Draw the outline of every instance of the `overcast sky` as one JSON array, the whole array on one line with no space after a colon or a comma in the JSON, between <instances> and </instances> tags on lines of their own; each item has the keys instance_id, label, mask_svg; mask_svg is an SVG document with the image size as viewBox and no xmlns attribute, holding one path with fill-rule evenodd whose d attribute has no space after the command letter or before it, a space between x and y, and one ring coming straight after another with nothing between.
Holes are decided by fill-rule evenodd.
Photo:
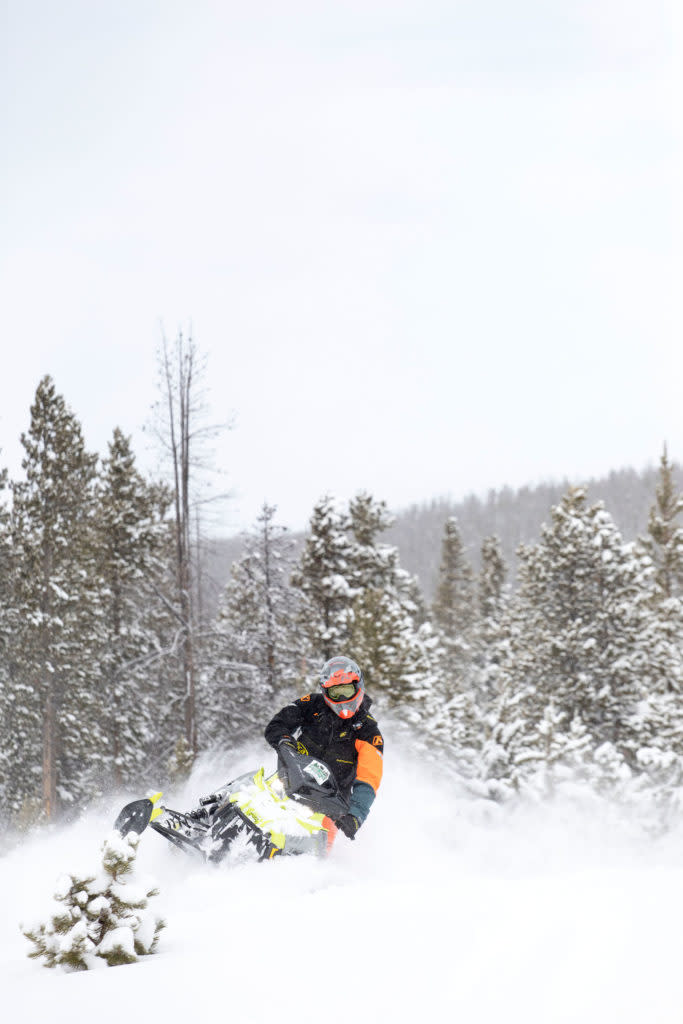
<instances>
[{"instance_id":1,"label":"overcast sky","mask_svg":"<svg viewBox=\"0 0 683 1024\"><path fill-rule=\"evenodd\" d=\"M654 0L308 0L176 3L171 0L2 0L2 61L0 462L17 474L33 393L47 372L83 424L87 445L103 454L115 425L131 435L143 469L155 464L141 429L156 394L155 354L163 327L169 337L188 327L208 360L212 419L235 418L215 457L235 493L217 527L229 534L252 523L264 498L278 505L280 521L300 529L323 492L345 499L364 487L396 508L434 497L562 478L582 479L617 468L656 463L665 439L675 460L683 461L683 347L672 285L681 268L675 246L680 143L672 94L676 54L670 4Z\"/></svg>"}]
</instances>

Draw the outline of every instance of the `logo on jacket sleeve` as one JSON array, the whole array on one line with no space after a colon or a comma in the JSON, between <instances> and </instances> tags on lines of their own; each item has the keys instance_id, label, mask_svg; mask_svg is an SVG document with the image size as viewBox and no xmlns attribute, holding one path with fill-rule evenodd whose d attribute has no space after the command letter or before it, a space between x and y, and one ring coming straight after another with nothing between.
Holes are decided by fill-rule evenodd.
<instances>
[{"instance_id":1,"label":"logo on jacket sleeve","mask_svg":"<svg viewBox=\"0 0 683 1024\"><path fill-rule=\"evenodd\" d=\"M383 739L381 735L375 735L372 740L372 744L375 746L379 746L383 745Z\"/></svg>"}]
</instances>

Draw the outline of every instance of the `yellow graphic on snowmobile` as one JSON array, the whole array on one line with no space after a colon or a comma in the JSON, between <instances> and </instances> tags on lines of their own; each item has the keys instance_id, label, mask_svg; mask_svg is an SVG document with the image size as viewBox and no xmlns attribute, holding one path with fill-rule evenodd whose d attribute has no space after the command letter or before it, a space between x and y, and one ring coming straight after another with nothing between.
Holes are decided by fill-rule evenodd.
<instances>
[{"instance_id":1,"label":"yellow graphic on snowmobile","mask_svg":"<svg viewBox=\"0 0 683 1024\"><path fill-rule=\"evenodd\" d=\"M243 814L258 828L267 835L274 846L282 850L289 839L289 845L296 844L297 837L287 833L287 818L290 825L295 825L311 838L326 836L327 830L324 825L324 815L313 811L306 812L306 808L286 796L277 772L267 778L262 766L253 776L254 790L240 790L228 795L228 802L236 805Z\"/></svg>"}]
</instances>

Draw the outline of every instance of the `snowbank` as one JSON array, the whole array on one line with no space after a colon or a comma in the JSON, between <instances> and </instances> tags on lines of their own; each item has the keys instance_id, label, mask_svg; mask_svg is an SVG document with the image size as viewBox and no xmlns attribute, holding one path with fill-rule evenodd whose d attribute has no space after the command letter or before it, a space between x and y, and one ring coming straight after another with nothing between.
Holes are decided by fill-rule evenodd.
<instances>
[{"instance_id":1,"label":"snowbank","mask_svg":"<svg viewBox=\"0 0 683 1024\"><path fill-rule=\"evenodd\" d=\"M683 911L683 828L655 840L614 811L608 821L592 801L510 809L460 796L390 750L385 780L369 819L354 844L340 838L330 860L283 859L267 865L243 864L229 870L196 866L151 833L144 835L137 864L160 882L159 908L168 922L156 956L131 966L75 975L57 974L29 961L18 923L44 911L58 874L92 862L116 812L91 816L69 828L29 841L0 860L3 912L0 927L4 1008L7 1020L108 1024L126 1018L185 1022L207 1009L236 1024L317 1020L347 1022L350 1014L382 1020L430 1019L434 1013L443 1021L571 1024L675 1024L683 1018L678 939ZM177 802L186 802L262 759L262 751L247 764L243 757L233 773L205 762Z\"/></svg>"}]
</instances>

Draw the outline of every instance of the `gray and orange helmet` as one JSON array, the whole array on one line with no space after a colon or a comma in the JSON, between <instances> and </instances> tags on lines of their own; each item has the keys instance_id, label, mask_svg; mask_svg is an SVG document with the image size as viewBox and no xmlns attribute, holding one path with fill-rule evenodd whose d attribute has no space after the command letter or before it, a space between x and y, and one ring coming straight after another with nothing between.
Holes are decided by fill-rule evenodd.
<instances>
[{"instance_id":1,"label":"gray and orange helmet","mask_svg":"<svg viewBox=\"0 0 683 1024\"><path fill-rule=\"evenodd\" d=\"M363 672L353 660L344 656L336 656L326 662L321 671L320 678L320 684L323 696L328 706L343 720L352 717L361 705L365 694Z\"/></svg>"}]
</instances>

